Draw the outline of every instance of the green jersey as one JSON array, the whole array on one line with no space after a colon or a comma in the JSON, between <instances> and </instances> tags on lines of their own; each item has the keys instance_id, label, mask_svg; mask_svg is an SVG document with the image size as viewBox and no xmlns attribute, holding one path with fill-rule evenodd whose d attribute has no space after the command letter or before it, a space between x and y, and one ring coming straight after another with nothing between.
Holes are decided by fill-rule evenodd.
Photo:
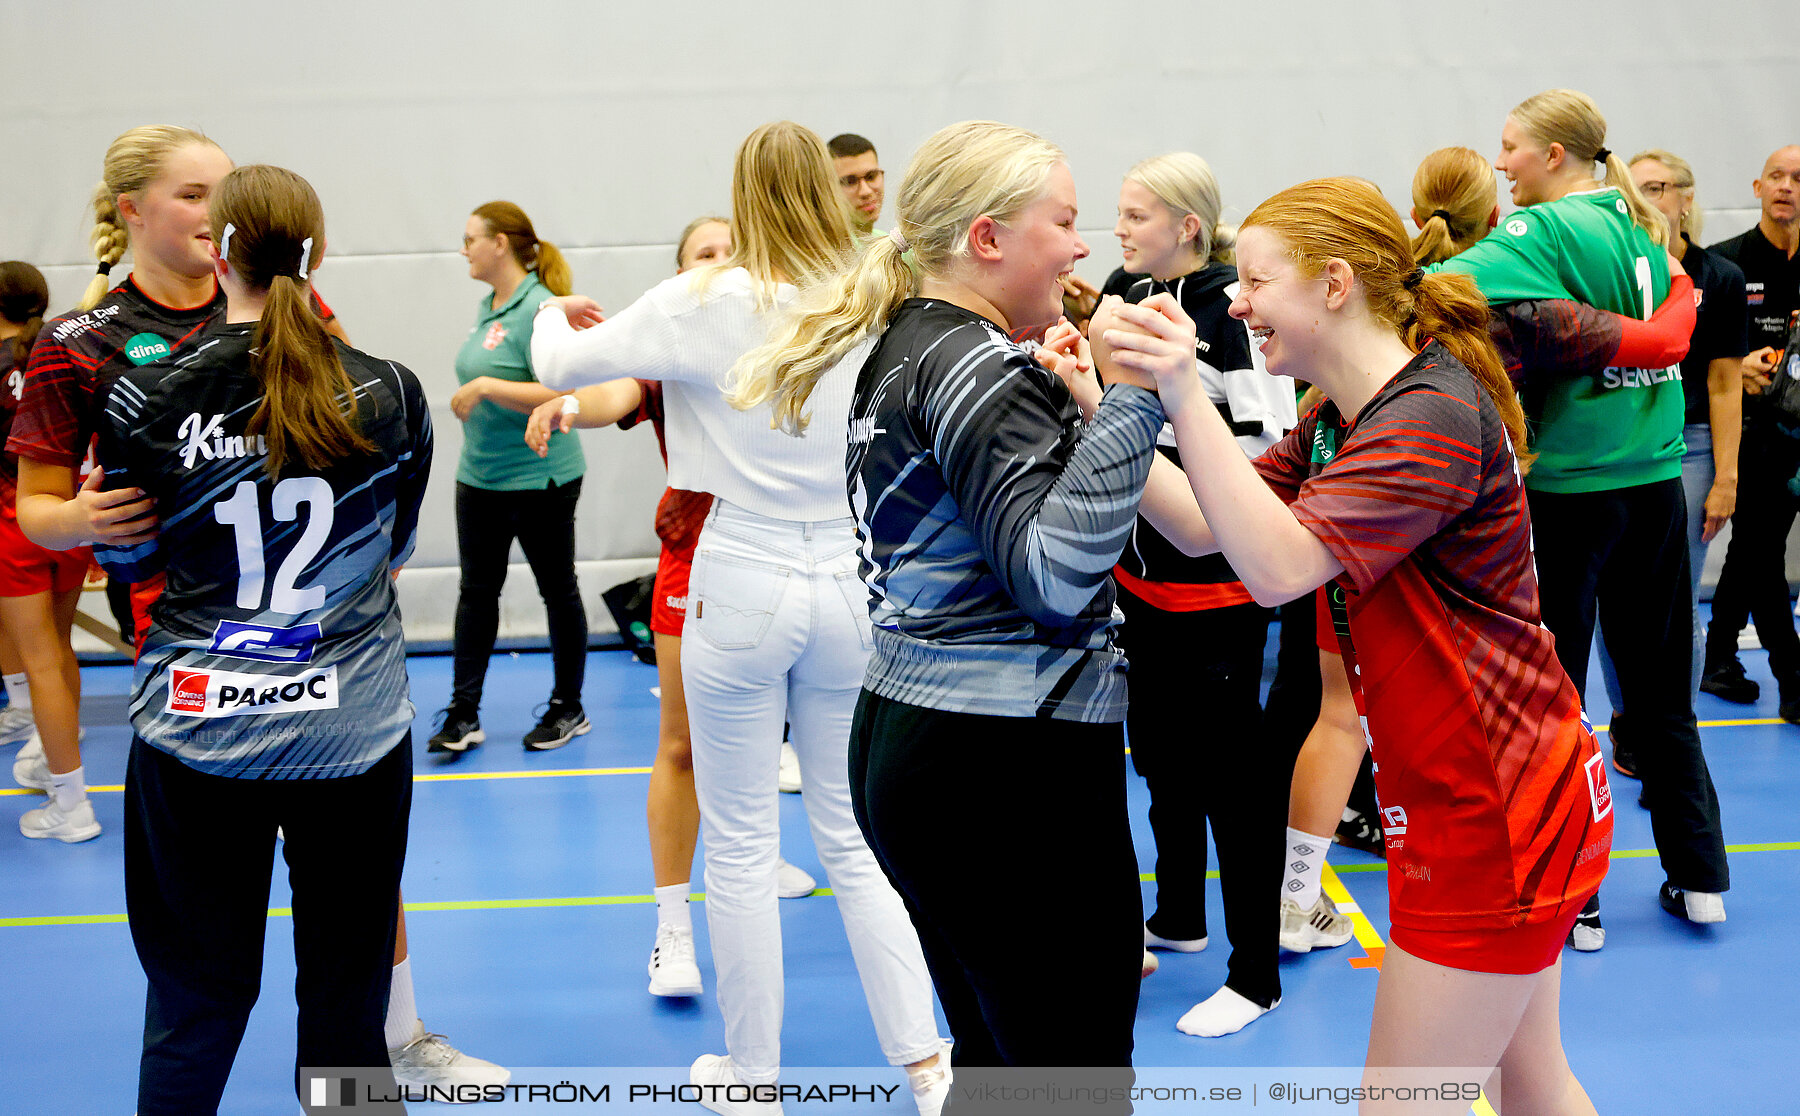
<instances>
[{"instance_id":1,"label":"green jersey","mask_svg":"<svg viewBox=\"0 0 1800 1116\"><path fill-rule=\"evenodd\" d=\"M1646 320L1667 295L1670 283L1667 254L1636 224L1617 188L1605 187L1522 209L1507 216L1487 238L1436 268L1469 274L1492 304L1543 299L1570 299L1628 317ZM1528 369L1524 398L1536 462L1527 478L1528 487L1550 492L1570 493L1618 489L1679 477L1684 446L1681 435L1684 409L1679 365L1664 369L1608 368L1595 375L1570 375L1547 369Z\"/></svg>"},{"instance_id":2,"label":"green jersey","mask_svg":"<svg viewBox=\"0 0 1800 1116\"><path fill-rule=\"evenodd\" d=\"M548 457L541 458L523 441L529 416L486 400L475 405L463 427L464 440L456 480L477 488L499 491L535 489L564 484L584 475L585 461L579 438L551 438ZM552 295L533 272L527 274L505 302L496 306L491 295L479 301L476 320L455 360L455 372L461 385L483 375L516 382L536 381L530 364L530 346L535 315L540 302Z\"/></svg>"}]
</instances>

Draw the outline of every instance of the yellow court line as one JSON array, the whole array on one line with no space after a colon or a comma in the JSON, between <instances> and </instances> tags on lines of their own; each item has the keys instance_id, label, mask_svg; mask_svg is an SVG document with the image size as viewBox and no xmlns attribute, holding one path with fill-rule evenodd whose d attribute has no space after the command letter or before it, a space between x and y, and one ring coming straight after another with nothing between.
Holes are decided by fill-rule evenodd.
<instances>
[{"instance_id":1,"label":"yellow court line","mask_svg":"<svg viewBox=\"0 0 1800 1116\"><path fill-rule=\"evenodd\" d=\"M652 769L646 766L579 769L522 770L489 772L455 772L414 774L414 782L437 782L608 776L649 774ZM1701 721L1697 727L1704 728L1772 726L1787 723L1778 718ZM94 785L87 788L90 793L118 793L123 791L123 785ZM39 794L43 792L27 789L0 789L0 797ZM1596 732L1610 732L1610 724L1594 726Z\"/></svg>"},{"instance_id":2,"label":"yellow court line","mask_svg":"<svg viewBox=\"0 0 1800 1116\"><path fill-rule=\"evenodd\" d=\"M624 775L648 775L652 769L646 766L579 769L522 770L491 772L459 772L414 774L414 783L484 780L532 779ZM109 785L92 785L86 788L89 793L121 793L124 788L122 784ZM0 789L0 797L8 796L41 795L42 791L22 789Z\"/></svg>"},{"instance_id":3,"label":"yellow court line","mask_svg":"<svg viewBox=\"0 0 1800 1116\"><path fill-rule=\"evenodd\" d=\"M654 895L617 895L613 896L576 896L407 902L404 908L410 912L486 911L569 908L652 904ZM1385 863L1343 865L1340 869L1325 864L1322 874L1321 889L1352 919L1356 939L1368 956L1351 959L1352 966L1378 968L1385 941L1344 886L1338 875L1386 871ZM126 914L107 914L0 917L0 929L125 923ZM1800 841L1726 846L1728 853L1800 851ZM1614 850L1611 855L1615 859L1655 856L1655 849L1645 850ZM269 908L270 917L291 917L290 908ZM828 887L814 890L813 896L831 896L835 893ZM1141 882L1155 883L1154 873L1140 873ZM691 901L703 902L706 897L704 892L691 894ZM1208 871L1207 879L1218 879L1218 870Z\"/></svg>"}]
</instances>

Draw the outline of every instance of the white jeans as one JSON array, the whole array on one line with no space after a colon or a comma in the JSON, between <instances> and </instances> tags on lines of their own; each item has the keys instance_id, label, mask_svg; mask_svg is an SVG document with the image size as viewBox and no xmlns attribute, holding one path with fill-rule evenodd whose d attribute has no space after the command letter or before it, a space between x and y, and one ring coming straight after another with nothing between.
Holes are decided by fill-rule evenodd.
<instances>
[{"instance_id":1,"label":"white jeans","mask_svg":"<svg viewBox=\"0 0 1800 1116\"><path fill-rule=\"evenodd\" d=\"M784 721L802 767L805 806L813 839L837 901L884 1055L895 1066L918 1061L940 1051L930 981L916 934L900 899L875 861L853 816L848 783L848 734L871 646L866 590L858 574L852 519L807 523L766 518L719 499L710 513L695 550L681 666L689 709L695 781L704 828L706 908L728 1050L744 1081L754 1085L777 1080L783 1007L783 969L776 880L779 841L777 777Z\"/></svg>"}]
</instances>

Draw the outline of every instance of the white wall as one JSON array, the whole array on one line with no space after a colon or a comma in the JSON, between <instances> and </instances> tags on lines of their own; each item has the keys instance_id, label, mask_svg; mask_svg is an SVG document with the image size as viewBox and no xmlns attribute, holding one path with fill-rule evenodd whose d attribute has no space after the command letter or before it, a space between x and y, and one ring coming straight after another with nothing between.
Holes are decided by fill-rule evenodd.
<instances>
[{"instance_id":1,"label":"white wall","mask_svg":"<svg viewBox=\"0 0 1800 1116\"><path fill-rule=\"evenodd\" d=\"M202 128L239 162L277 162L306 174L325 200L331 244L318 284L359 346L413 367L435 401L440 450L418 555L404 576L409 636L444 638L455 593L452 479L460 432L444 403L455 386L450 364L482 292L456 254L467 211L497 196L521 203L544 236L569 251L579 288L617 309L672 270L672 237L695 214L726 209L731 153L750 127L786 116L830 134L857 130L879 144L892 196L912 147L944 123L993 116L1042 131L1070 152L1093 256L1083 271L1098 280L1119 260L1109 229L1119 175L1137 158L1182 147L1204 153L1220 175L1232 213L1299 179L1346 172L1371 178L1404 207L1412 170L1427 151L1453 142L1493 150L1506 109L1538 90L1563 84L1589 91L1609 115L1611 148L1669 147L1694 163L1712 240L1743 230L1756 216L1748 187L1770 149L1800 139L1793 6L1768 0L1715 3L1440 3L1316 0L1229 5L1176 1L1146 8L1048 2L815 4L770 0L757 5L414 2L321 0L285 5L199 0L177 6L94 0L80 5L1 0L0 254L45 267L57 309L72 303L88 275L85 204L108 141L131 125L168 121ZM583 434L591 465L578 518L584 577L598 587L651 567L651 511L664 479L649 432ZM508 633L542 630L523 566L510 583Z\"/></svg>"}]
</instances>

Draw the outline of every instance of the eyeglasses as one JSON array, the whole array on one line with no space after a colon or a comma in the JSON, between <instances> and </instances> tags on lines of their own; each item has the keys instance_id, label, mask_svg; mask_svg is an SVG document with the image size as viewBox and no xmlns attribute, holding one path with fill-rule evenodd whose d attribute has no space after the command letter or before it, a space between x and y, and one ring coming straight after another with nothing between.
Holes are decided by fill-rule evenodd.
<instances>
[{"instance_id":1,"label":"eyeglasses","mask_svg":"<svg viewBox=\"0 0 1800 1116\"><path fill-rule=\"evenodd\" d=\"M1646 199L1655 200L1661 198L1666 191L1686 189L1690 187L1676 182L1651 180L1638 184L1639 191Z\"/></svg>"},{"instance_id":2,"label":"eyeglasses","mask_svg":"<svg viewBox=\"0 0 1800 1116\"><path fill-rule=\"evenodd\" d=\"M862 184L877 186L884 180L884 170L877 168L861 174L848 174L840 176L838 180L841 187L845 189L853 189Z\"/></svg>"},{"instance_id":3,"label":"eyeglasses","mask_svg":"<svg viewBox=\"0 0 1800 1116\"><path fill-rule=\"evenodd\" d=\"M498 234L488 234L477 237L472 237L465 234L462 238L462 246L466 249L479 240L495 238Z\"/></svg>"}]
</instances>

